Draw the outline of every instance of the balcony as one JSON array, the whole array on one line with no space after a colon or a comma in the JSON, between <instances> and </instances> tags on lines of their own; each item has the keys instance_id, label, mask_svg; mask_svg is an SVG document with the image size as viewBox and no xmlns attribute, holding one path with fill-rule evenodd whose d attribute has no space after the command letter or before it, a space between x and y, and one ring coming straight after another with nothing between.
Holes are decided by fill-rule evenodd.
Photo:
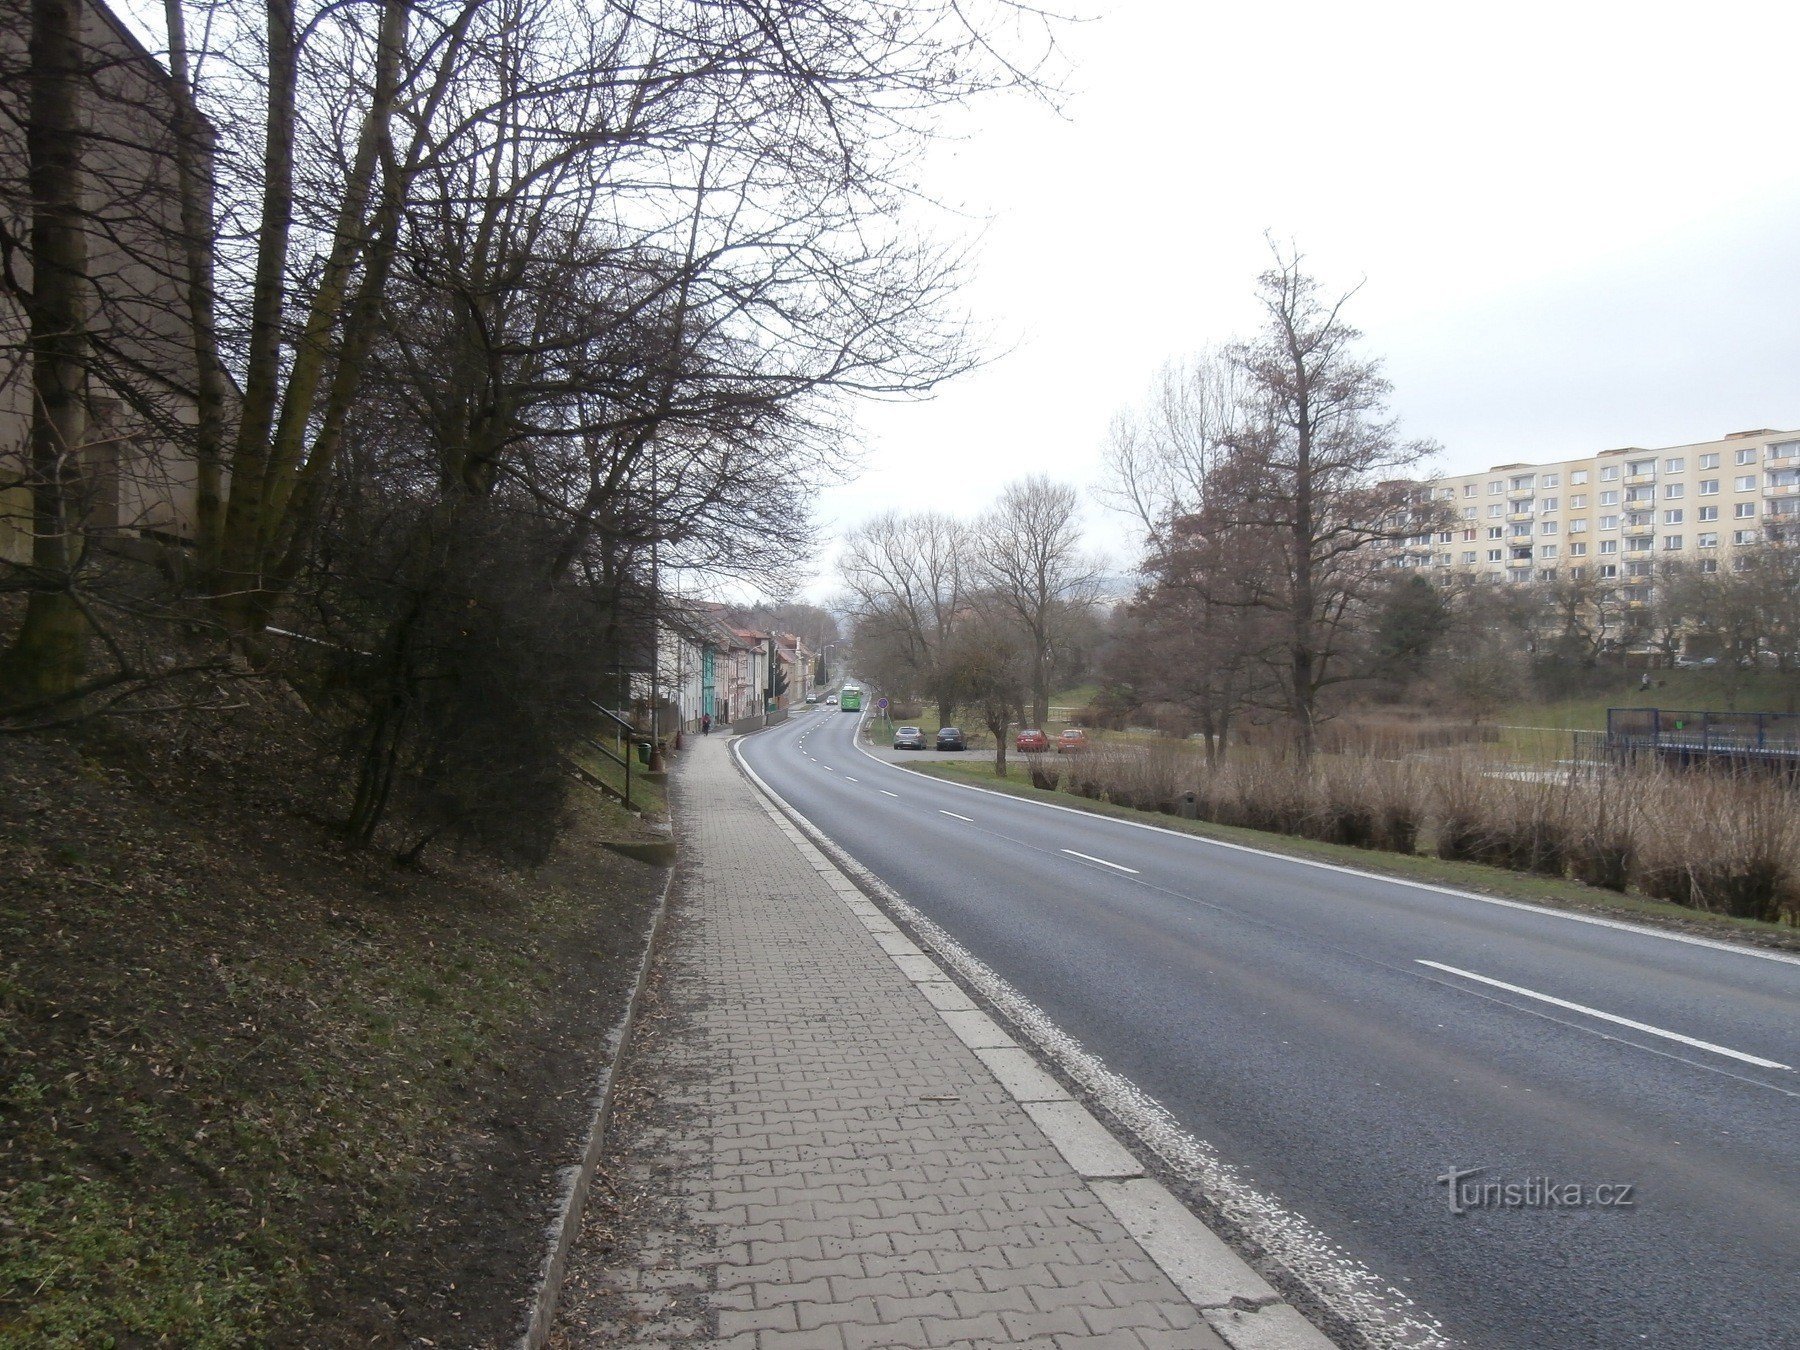
<instances>
[{"instance_id":1,"label":"balcony","mask_svg":"<svg viewBox=\"0 0 1800 1350\"><path fill-rule=\"evenodd\" d=\"M1623 477L1623 482L1626 487L1653 485L1657 479L1654 472L1649 473L1628 474Z\"/></svg>"},{"instance_id":2,"label":"balcony","mask_svg":"<svg viewBox=\"0 0 1800 1350\"><path fill-rule=\"evenodd\" d=\"M1511 489L1507 494L1508 501L1513 503L1528 502L1533 501L1535 494L1535 490L1531 488Z\"/></svg>"},{"instance_id":3,"label":"balcony","mask_svg":"<svg viewBox=\"0 0 1800 1350\"><path fill-rule=\"evenodd\" d=\"M1508 560L1507 565L1510 568L1530 568L1533 564L1533 559L1528 555L1523 556L1515 556Z\"/></svg>"},{"instance_id":4,"label":"balcony","mask_svg":"<svg viewBox=\"0 0 1800 1350\"><path fill-rule=\"evenodd\" d=\"M1622 527L1622 533L1627 537L1636 538L1651 537L1654 533L1655 526L1648 522L1627 522Z\"/></svg>"},{"instance_id":5,"label":"balcony","mask_svg":"<svg viewBox=\"0 0 1800 1350\"><path fill-rule=\"evenodd\" d=\"M1766 497L1779 499L1800 496L1800 480L1795 482L1773 483L1765 485L1762 493Z\"/></svg>"},{"instance_id":6,"label":"balcony","mask_svg":"<svg viewBox=\"0 0 1800 1350\"><path fill-rule=\"evenodd\" d=\"M1534 512L1528 507L1511 511L1506 518L1513 522L1524 522L1534 519Z\"/></svg>"}]
</instances>

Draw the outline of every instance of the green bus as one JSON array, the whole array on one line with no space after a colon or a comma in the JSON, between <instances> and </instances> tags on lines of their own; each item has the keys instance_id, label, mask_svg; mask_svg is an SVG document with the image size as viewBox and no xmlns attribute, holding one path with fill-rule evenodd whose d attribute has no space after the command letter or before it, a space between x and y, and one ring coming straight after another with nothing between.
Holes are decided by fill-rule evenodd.
<instances>
[{"instance_id":1,"label":"green bus","mask_svg":"<svg viewBox=\"0 0 1800 1350\"><path fill-rule=\"evenodd\" d=\"M845 685L840 692L839 710L846 712L861 712L863 692L859 687L852 685Z\"/></svg>"}]
</instances>

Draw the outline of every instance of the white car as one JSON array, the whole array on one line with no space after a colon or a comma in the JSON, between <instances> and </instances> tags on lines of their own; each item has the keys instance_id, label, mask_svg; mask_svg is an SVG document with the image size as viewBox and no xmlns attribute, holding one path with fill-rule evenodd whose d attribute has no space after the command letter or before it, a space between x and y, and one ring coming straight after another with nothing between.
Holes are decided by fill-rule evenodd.
<instances>
[{"instance_id":1,"label":"white car","mask_svg":"<svg viewBox=\"0 0 1800 1350\"><path fill-rule=\"evenodd\" d=\"M836 706L839 702L837 694L832 694L827 696L825 701L828 706Z\"/></svg>"}]
</instances>

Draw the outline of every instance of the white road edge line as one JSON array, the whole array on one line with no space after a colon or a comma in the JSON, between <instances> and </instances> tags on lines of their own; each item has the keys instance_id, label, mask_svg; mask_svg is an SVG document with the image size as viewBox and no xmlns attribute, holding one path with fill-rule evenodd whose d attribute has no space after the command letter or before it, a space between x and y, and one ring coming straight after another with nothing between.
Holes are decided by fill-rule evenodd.
<instances>
[{"instance_id":1,"label":"white road edge line","mask_svg":"<svg viewBox=\"0 0 1800 1350\"><path fill-rule=\"evenodd\" d=\"M1139 875L1139 869L1127 867L1095 856L1064 848L1061 852L1088 862L1098 864L1122 872L1134 875Z\"/></svg>"},{"instance_id":2,"label":"white road edge line","mask_svg":"<svg viewBox=\"0 0 1800 1350\"><path fill-rule=\"evenodd\" d=\"M1179 1126L1158 1101L1109 1069L1007 981L978 960L786 801L749 764L733 737L730 750L739 767L764 795L763 809L799 850L842 879L831 884L890 955L920 952L890 921L863 913L875 909L864 892L877 893L930 943L939 959L952 966L1006 1016L1040 1052L1100 1100L1134 1138L1203 1191L1331 1309L1361 1332L1374 1350L1454 1350L1438 1323L1399 1290L1387 1285L1303 1218L1247 1184L1210 1146ZM1214 1306L1189 1287L1198 1271L1186 1260L1170 1260L1173 1233L1142 1213L1128 1218L1102 1188L1124 1184L1164 1190L1149 1179L1123 1182L1083 1177L1128 1232L1190 1298L1214 1332L1230 1331L1245 1350L1264 1342L1250 1338L1261 1331L1282 1331L1281 1350L1330 1350L1330 1342L1287 1302L1269 1302L1247 1312ZM1214 1276L1236 1270L1260 1284L1260 1279L1226 1243L1217 1239L1219 1260L1206 1263ZM955 984L914 980L915 985L936 1007L943 994L961 990ZM1165 1190L1170 1207L1187 1207ZM947 1022L962 1014L938 1009ZM1087 1120L1104 1133L1105 1126L1089 1114Z\"/></svg>"},{"instance_id":3,"label":"white road edge line","mask_svg":"<svg viewBox=\"0 0 1800 1350\"><path fill-rule=\"evenodd\" d=\"M1726 1056L1755 1066L1793 1072L1792 1066L1613 1014L1582 1004L1563 999L1435 961L1417 958L1415 963L1512 993L1695 1048Z\"/></svg>"},{"instance_id":4,"label":"white road edge line","mask_svg":"<svg viewBox=\"0 0 1800 1350\"><path fill-rule=\"evenodd\" d=\"M1286 863L1349 875L1354 877L1525 912L1544 917L1592 925L1733 954L1800 966L1800 955L1671 931L1628 921L1570 912L1522 901L1517 901L1302 857L1248 845L1233 843L1145 822L1112 817L1075 807L1019 796L953 780L913 774L947 786L1026 805L1083 816L1088 819L1167 835L1194 843L1271 858ZM893 771L912 774L913 770L875 755L853 738L857 750L869 759Z\"/></svg>"},{"instance_id":5,"label":"white road edge line","mask_svg":"<svg viewBox=\"0 0 1800 1350\"><path fill-rule=\"evenodd\" d=\"M970 823L974 823L973 818L962 815L946 810L940 808L939 813Z\"/></svg>"}]
</instances>

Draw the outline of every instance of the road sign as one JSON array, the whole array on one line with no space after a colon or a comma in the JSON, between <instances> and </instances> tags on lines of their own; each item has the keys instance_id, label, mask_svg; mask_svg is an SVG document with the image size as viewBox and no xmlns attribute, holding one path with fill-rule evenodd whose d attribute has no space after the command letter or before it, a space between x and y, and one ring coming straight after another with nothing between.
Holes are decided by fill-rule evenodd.
<instances>
[{"instance_id":1,"label":"road sign","mask_svg":"<svg viewBox=\"0 0 1800 1350\"><path fill-rule=\"evenodd\" d=\"M885 711L889 705L889 700L885 697L877 698L876 705L877 709Z\"/></svg>"}]
</instances>

